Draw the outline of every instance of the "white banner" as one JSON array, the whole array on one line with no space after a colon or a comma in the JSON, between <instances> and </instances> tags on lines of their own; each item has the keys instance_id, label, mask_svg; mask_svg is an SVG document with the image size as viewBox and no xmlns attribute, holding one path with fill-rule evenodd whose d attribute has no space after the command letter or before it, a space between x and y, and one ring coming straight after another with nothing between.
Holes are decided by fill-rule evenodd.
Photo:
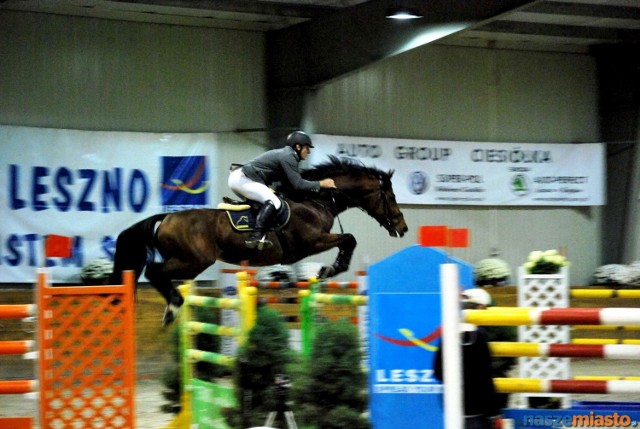
<instances>
[{"instance_id":1,"label":"white banner","mask_svg":"<svg viewBox=\"0 0 640 429\"><path fill-rule=\"evenodd\" d=\"M99 258L112 259L117 234L134 223L156 213L192 207L209 207L218 202L218 190L211 186L211 178L216 177L218 165L218 144L214 134L165 134L118 132L96 132L0 126L0 173L3 185L0 189L0 206L3 214L0 229L0 283L34 282L36 268L42 266L52 267L53 282L78 282L80 269L89 261ZM73 257L66 259L54 258L44 259L44 238L48 233L74 237ZM210 269L202 278L212 278L217 275Z\"/></svg>"},{"instance_id":2,"label":"white banner","mask_svg":"<svg viewBox=\"0 0 640 429\"><path fill-rule=\"evenodd\" d=\"M328 155L347 156L383 170L394 170L393 183L398 202L406 204L457 205L562 206L592 206L605 204L605 170L604 145L599 143L587 144L498 143L441 141L313 135L314 147L310 159L311 164L323 162Z\"/></svg>"}]
</instances>

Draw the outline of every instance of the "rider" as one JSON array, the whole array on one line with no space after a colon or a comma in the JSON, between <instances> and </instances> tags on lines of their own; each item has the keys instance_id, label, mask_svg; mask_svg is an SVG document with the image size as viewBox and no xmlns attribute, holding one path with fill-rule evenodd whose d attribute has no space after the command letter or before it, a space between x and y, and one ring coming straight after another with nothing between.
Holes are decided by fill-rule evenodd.
<instances>
[{"instance_id":1,"label":"rider","mask_svg":"<svg viewBox=\"0 0 640 429\"><path fill-rule=\"evenodd\" d=\"M264 241L265 231L271 219L281 207L282 202L269 187L274 182L288 182L294 190L318 192L321 188L335 188L334 179L326 178L319 181L309 181L302 178L299 167L299 162L307 158L313 145L309 136L301 131L295 131L287 136L285 147L268 151L251 160L239 168L233 169L228 179L228 184L234 193L253 201L263 204L257 216L255 229L245 242L248 248L258 247L261 242L268 246L270 242Z\"/></svg>"}]
</instances>

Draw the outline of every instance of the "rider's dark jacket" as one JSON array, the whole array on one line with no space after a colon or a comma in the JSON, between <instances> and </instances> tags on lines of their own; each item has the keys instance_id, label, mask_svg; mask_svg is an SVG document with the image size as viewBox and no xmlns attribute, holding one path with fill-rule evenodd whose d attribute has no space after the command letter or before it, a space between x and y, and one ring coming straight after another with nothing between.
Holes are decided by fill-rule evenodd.
<instances>
[{"instance_id":1,"label":"rider's dark jacket","mask_svg":"<svg viewBox=\"0 0 640 429\"><path fill-rule=\"evenodd\" d=\"M278 181L288 181L293 188L298 191L320 191L320 181L309 181L302 178L298 165L300 161L299 154L292 148L287 146L282 148L270 150L258 156L242 166L242 171L249 179L269 186Z\"/></svg>"}]
</instances>

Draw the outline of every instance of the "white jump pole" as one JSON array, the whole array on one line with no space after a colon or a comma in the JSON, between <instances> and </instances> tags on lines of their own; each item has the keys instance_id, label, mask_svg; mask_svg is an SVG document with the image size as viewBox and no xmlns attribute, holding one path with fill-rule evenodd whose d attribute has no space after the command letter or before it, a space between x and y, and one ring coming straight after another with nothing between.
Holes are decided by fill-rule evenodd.
<instances>
[{"instance_id":1,"label":"white jump pole","mask_svg":"<svg viewBox=\"0 0 640 429\"><path fill-rule=\"evenodd\" d=\"M444 389L444 429L464 429L463 411L464 407L462 393L464 388L462 376L462 368L460 332L460 311L459 268L456 264L449 263L440 265L442 328L442 346Z\"/></svg>"}]
</instances>

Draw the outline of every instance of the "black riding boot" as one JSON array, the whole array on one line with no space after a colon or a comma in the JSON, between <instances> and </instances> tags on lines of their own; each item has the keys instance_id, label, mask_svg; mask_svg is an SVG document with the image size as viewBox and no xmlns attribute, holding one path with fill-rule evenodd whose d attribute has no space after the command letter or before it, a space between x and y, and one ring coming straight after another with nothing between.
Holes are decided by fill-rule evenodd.
<instances>
[{"instance_id":1,"label":"black riding boot","mask_svg":"<svg viewBox=\"0 0 640 429\"><path fill-rule=\"evenodd\" d=\"M276 209L271 201L267 201L261 208L257 216L254 230L245 242L246 246L250 248L258 248L260 251L263 248L272 246L271 242L267 240L262 240L266 233L266 231L271 219L276 214Z\"/></svg>"}]
</instances>

